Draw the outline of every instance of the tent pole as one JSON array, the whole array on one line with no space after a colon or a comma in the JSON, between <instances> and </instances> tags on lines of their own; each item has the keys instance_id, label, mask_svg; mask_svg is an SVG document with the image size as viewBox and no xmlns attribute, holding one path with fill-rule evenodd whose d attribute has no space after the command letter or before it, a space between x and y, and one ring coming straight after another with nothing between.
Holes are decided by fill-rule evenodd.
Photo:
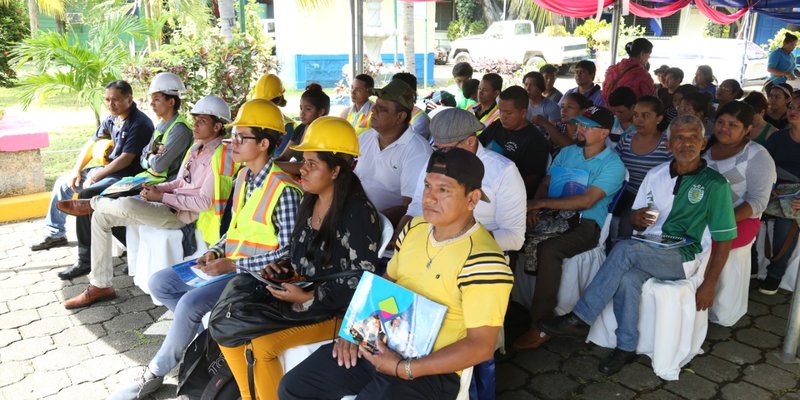
<instances>
[{"instance_id":1,"label":"tent pole","mask_svg":"<svg viewBox=\"0 0 800 400\"><path fill-rule=\"evenodd\" d=\"M356 40L357 32L356 25L357 23L355 13L355 0L350 0L351 27L351 40L350 63L350 67L351 73L349 85L351 85L355 78L357 74L356 63Z\"/></svg>"},{"instance_id":2,"label":"tent pole","mask_svg":"<svg viewBox=\"0 0 800 400\"><path fill-rule=\"evenodd\" d=\"M750 39L750 31L751 21L753 14L749 8L745 16L745 21L742 34L744 46L743 45L742 63L740 71L740 81L743 87L745 84L746 65L747 59L747 51L748 43Z\"/></svg>"},{"instance_id":3,"label":"tent pole","mask_svg":"<svg viewBox=\"0 0 800 400\"><path fill-rule=\"evenodd\" d=\"M363 10L363 0L356 0L357 26L358 33L357 38L357 54L358 58L356 62L357 70L358 74L364 73L364 45L363 47L364 39ZM380 60L373 60L373 62L380 62Z\"/></svg>"},{"instance_id":4,"label":"tent pole","mask_svg":"<svg viewBox=\"0 0 800 400\"><path fill-rule=\"evenodd\" d=\"M616 0L613 7L612 14L612 32L610 40L610 57L609 66L616 64L617 53L619 38L621 19L622 5L620 0Z\"/></svg>"}]
</instances>

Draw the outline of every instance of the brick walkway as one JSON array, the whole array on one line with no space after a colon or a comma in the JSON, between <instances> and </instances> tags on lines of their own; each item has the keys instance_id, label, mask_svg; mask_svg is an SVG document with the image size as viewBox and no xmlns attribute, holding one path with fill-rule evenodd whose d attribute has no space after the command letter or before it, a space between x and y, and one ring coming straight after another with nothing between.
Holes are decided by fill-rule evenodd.
<instances>
[{"instance_id":1,"label":"brick walkway","mask_svg":"<svg viewBox=\"0 0 800 400\"><path fill-rule=\"evenodd\" d=\"M145 330L164 316L166 308L154 306L149 297L132 285L132 278L122 275L123 261L115 259L118 264L114 281L119 297L113 301L74 311L64 310L61 301L82 291L87 283L86 277L68 281L59 280L56 273L76 260L75 235L70 236L72 246L35 253L30 252L29 245L39 239L42 221L0 225L0 381L0 399L102 399L120 383L134 379L159 348L163 336L144 335ZM617 374L607 377L597 372L597 363L609 350L567 339L553 339L539 350L509 355L499 361L497 369L498 398L506 400L545 399L800 399L800 366L782 364L771 354L781 348L791 296L783 291L775 296L764 296L752 290L748 315L732 328L723 328L711 323L704 349L706 354L697 357L682 371L679 382L664 382L653 374L647 357L643 356ZM152 399L174 398L175 372L165 380L166 385Z\"/></svg>"}]
</instances>

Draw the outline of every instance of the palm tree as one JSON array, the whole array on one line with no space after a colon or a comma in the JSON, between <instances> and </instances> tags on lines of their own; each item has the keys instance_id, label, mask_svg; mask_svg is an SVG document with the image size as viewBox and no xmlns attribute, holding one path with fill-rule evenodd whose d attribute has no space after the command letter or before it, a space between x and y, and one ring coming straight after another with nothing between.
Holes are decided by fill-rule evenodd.
<instances>
[{"instance_id":1,"label":"palm tree","mask_svg":"<svg viewBox=\"0 0 800 400\"><path fill-rule=\"evenodd\" d=\"M21 103L25 109L36 100L42 101L52 95L59 93L75 94L81 102L88 105L94 113L96 124L100 124L99 118L103 101L103 88L106 83L122 76L123 68L132 56L129 50L129 40L144 37L148 31L145 25L136 17L125 16L109 18L93 26L87 42L81 43L74 34L53 32L40 32L37 36L26 39L13 51L13 59L16 69L28 65L34 71L19 83L22 90Z\"/></svg>"},{"instance_id":2,"label":"palm tree","mask_svg":"<svg viewBox=\"0 0 800 400\"><path fill-rule=\"evenodd\" d=\"M64 0L27 0L30 27L31 35L34 35L38 29L38 19L40 10L44 14L63 20L65 13L65 4ZM0 4L9 4L9 3L18 0L0 0Z\"/></svg>"}]
</instances>

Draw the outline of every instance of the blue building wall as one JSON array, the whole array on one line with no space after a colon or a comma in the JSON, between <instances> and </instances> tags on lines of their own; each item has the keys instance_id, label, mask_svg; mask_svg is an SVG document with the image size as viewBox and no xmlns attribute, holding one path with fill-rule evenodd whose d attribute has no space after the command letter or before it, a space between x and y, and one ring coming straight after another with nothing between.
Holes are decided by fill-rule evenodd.
<instances>
[{"instance_id":1,"label":"blue building wall","mask_svg":"<svg viewBox=\"0 0 800 400\"><path fill-rule=\"evenodd\" d=\"M295 55L295 87L300 88L304 88L308 83L313 82L319 83L322 87L332 87L343 78L342 73L342 69L348 62L348 54L328 55ZM417 76L420 87L423 83L424 57L422 53L416 53L415 56L416 69L415 74ZM427 71L428 82L433 83L434 53L427 53L428 60ZM394 54L381 54L381 59L384 64L390 64L394 62ZM403 54L398 54L398 61L402 63L404 60Z\"/></svg>"}]
</instances>

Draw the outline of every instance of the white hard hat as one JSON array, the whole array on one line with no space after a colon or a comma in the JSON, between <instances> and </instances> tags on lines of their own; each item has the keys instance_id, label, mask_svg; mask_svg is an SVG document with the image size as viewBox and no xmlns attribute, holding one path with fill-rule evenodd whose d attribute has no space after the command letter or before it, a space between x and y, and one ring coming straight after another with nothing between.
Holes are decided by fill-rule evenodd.
<instances>
[{"instance_id":1,"label":"white hard hat","mask_svg":"<svg viewBox=\"0 0 800 400\"><path fill-rule=\"evenodd\" d=\"M156 75L150 85L149 90L149 94L151 94L159 92L168 95L177 96L186 91L184 84L178 76L172 73L167 72L163 72Z\"/></svg>"},{"instance_id":2,"label":"white hard hat","mask_svg":"<svg viewBox=\"0 0 800 400\"><path fill-rule=\"evenodd\" d=\"M203 114L215 116L225 123L231 123L231 114L230 109L226 102L220 97L212 95L207 95L198 101L190 111L191 115Z\"/></svg>"}]
</instances>

